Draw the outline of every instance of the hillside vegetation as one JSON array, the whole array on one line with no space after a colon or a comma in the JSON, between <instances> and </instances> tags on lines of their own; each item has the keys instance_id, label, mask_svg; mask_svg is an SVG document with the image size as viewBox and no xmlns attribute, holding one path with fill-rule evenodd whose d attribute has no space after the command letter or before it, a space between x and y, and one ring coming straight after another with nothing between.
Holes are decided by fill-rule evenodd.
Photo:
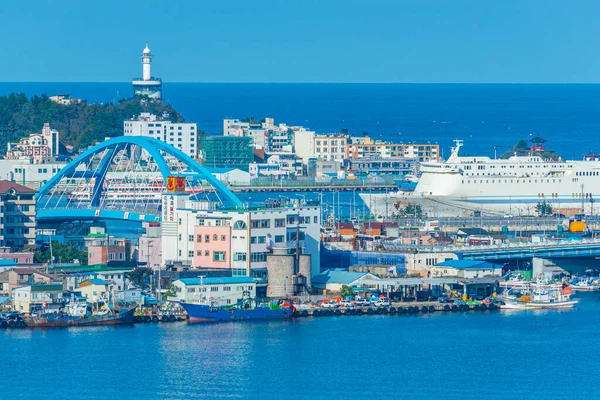
<instances>
[{"instance_id":1,"label":"hillside vegetation","mask_svg":"<svg viewBox=\"0 0 600 400\"><path fill-rule=\"evenodd\" d=\"M123 100L116 104L92 104L82 103L65 106L52 101L45 95L28 98L24 93L0 96L0 154L6 153L6 143L17 141L31 133L40 133L45 122L49 122L51 127L59 131L61 144L73 146L74 150L86 147L107 137L119 136L123 134L123 121L138 115L142 112L150 112L160 116L164 112L168 113L171 120L175 122L182 122L184 118L170 106L165 104L137 99Z\"/></svg>"}]
</instances>

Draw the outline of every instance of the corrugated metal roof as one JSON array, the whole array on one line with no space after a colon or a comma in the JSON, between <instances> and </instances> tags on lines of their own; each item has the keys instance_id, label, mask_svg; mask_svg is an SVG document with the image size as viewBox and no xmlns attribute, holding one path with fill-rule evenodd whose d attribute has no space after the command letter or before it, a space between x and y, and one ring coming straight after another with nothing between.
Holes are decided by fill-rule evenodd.
<instances>
[{"instance_id":1,"label":"corrugated metal roof","mask_svg":"<svg viewBox=\"0 0 600 400\"><path fill-rule=\"evenodd\" d=\"M466 260L448 260L437 264L434 266L439 266L457 269L489 269L500 268L503 266L484 261Z\"/></svg>"},{"instance_id":2,"label":"corrugated metal roof","mask_svg":"<svg viewBox=\"0 0 600 400\"><path fill-rule=\"evenodd\" d=\"M206 277L202 279L204 285L230 284L255 283L254 278L248 277ZM201 278L182 278L177 280L187 285L200 285Z\"/></svg>"},{"instance_id":3,"label":"corrugated metal roof","mask_svg":"<svg viewBox=\"0 0 600 400\"><path fill-rule=\"evenodd\" d=\"M93 278L83 281L80 285L80 286L84 283L86 282L90 282L95 285L108 285L110 284L106 281L102 279L98 278Z\"/></svg>"},{"instance_id":4,"label":"corrugated metal roof","mask_svg":"<svg viewBox=\"0 0 600 400\"><path fill-rule=\"evenodd\" d=\"M311 281L314 283L322 283L345 284L347 285L351 284L357 280L368 275L374 279L378 279L377 277L369 273L365 272L352 272L345 270L333 269L335 270L327 270L318 275L314 276Z\"/></svg>"}]
</instances>

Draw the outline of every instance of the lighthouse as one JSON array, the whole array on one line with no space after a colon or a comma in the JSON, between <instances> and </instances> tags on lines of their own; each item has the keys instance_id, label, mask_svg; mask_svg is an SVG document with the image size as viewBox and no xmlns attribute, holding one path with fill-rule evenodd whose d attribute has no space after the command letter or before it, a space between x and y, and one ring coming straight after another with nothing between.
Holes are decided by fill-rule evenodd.
<instances>
[{"instance_id":1,"label":"lighthouse","mask_svg":"<svg viewBox=\"0 0 600 400\"><path fill-rule=\"evenodd\" d=\"M132 82L133 90L135 96L142 96L154 99L161 99L162 93L162 79L152 77L151 71L152 55L147 43L146 46L143 50L141 58L142 60L142 78L134 78Z\"/></svg>"}]
</instances>

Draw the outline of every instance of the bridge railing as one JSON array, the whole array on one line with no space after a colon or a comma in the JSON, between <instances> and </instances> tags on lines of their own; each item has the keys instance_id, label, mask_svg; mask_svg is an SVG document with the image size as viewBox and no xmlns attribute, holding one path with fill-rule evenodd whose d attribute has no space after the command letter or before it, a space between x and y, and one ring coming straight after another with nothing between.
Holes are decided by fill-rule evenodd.
<instances>
[{"instance_id":1,"label":"bridge railing","mask_svg":"<svg viewBox=\"0 0 600 400\"><path fill-rule=\"evenodd\" d=\"M443 252L453 253L460 252L486 252L508 250L533 249L538 249L562 247L574 247L590 245L600 245L600 239L596 238L576 240L548 240L534 243L530 242L524 243L511 243L488 245L464 246L442 246L420 245L410 245L390 242L380 243L385 250L395 250L393 251L403 250L409 252L430 252L434 253Z\"/></svg>"}]
</instances>

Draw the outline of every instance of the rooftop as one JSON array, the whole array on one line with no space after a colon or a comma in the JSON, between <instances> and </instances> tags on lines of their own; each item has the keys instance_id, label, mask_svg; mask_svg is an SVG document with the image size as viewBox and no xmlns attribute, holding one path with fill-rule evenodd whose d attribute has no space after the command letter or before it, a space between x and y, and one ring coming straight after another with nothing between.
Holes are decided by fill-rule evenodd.
<instances>
[{"instance_id":1,"label":"rooftop","mask_svg":"<svg viewBox=\"0 0 600 400\"><path fill-rule=\"evenodd\" d=\"M94 285L105 285L103 286L109 285L109 283L102 279L98 278L90 278L80 283L79 286L80 287L85 286L89 286L85 284L88 282L89 282Z\"/></svg>"},{"instance_id":2,"label":"rooftop","mask_svg":"<svg viewBox=\"0 0 600 400\"><path fill-rule=\"evenodd\" d=\"M30 291L35 292L59 291L63 291L63 285L61 284L33 284L35 285L31 285L20 287L14 288L13 291L16 290L22 290L30 287Z\"/></svg>"},{"instance_id":3,"label":"rooftop","mask_svg":"<svg viewBox=\"0 0 600 400\"><path fill-rule=\"evenodd\" d=\"M435 265L437 267L445 267L457 269L490 269L501 268L501 265L488 262L484 261L464 260L449 260L442 262Z\"/></svg>"},{"instance_id":4,"label":"rooftop","mask_svg":"<svg viewBox=\"0 0 600 400\"><path fill-rule=\"evenodd\" d=\"M367 272L351 272L346 270L336 269L332 270L327 270L318 275L314 276L312 279L312 283L330 283L351 284L357 280L366 276L369 276L375 279L379 279L371 274Z\"/></svg>"},{"instance_id":5,"label":"rooftop","mask_svg":"<svg viewBox=\"0 0 600 400\"><path fill-rule=\"evenodd\" d=\"M12 189L17 193L22 193L33 194L37 193L37 191L33 189L27 187L7 180L0 180L0 194L6 194Z\"/></svg>"}]
</instances>

